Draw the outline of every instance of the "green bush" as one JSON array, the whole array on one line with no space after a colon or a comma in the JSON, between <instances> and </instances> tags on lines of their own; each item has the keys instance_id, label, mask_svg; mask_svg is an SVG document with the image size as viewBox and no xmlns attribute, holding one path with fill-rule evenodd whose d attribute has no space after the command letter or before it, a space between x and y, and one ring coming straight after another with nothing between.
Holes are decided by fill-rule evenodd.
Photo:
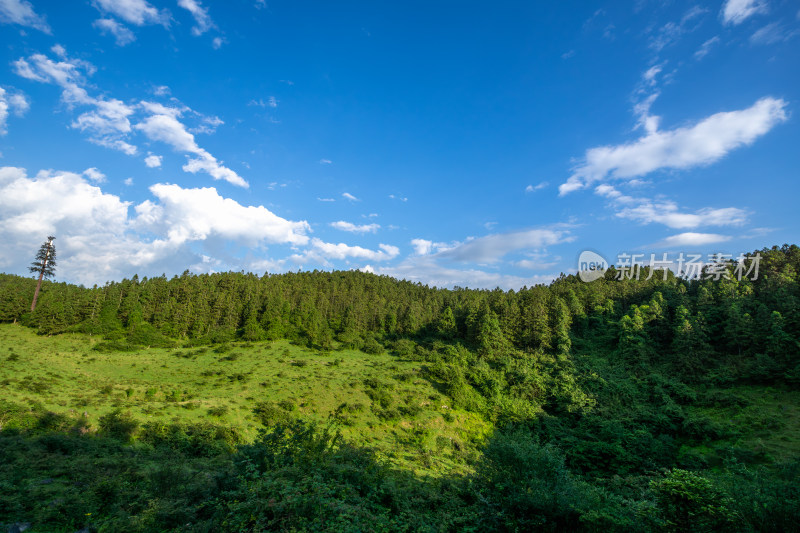
<instances>
[{"instance_id":1,"label":"green bush","mask_svg":"<svg viewBox=\"0 0 800 533\"><path fill-rule=\"evenodd\" d=\"M373 337L370 337L366 339L361 347L361 351L367 354L376 355L380 354L384 352L384 346Z\"/></svg>"},{"instance_id":2,"label":"green bush","mask_svg":"<svg viewBox=\"0 0 800 533\"><path fill-rule=\"evenodd\" d=\"M650 488L654 494L657 502L656 514L660 522L660 528L666 531L686 532L719 531L731 528L738 522L739 516L732 508L733 501L717 490L709 479L692 472L680 469L672 469L663 479L650 482Z\"/></svg>"},{"instance_id":3,"label":"green bush","mask_svg":"<svg viewBox=\"0 0 800 533\"><path fill-rule=\"evenodd\" d=\"M100 417L98 421L99 429L99 434L125 442L132 442L140 423L129 413L115 410Z\"/></svg>"},{"instance_id":4,"label":"green bush","mask_svg":"<svg viewBox=\"0 0 800 533\"><path fill-rule=\"evenodd\" d=\"M588 508L592 497L588 487L572 474L566 466L563 454L552 445L540 445L528 431L518 429L496 434L485 449L476 469L475 488L480 516L481 529L489 530L526 531L573 531L579 529L581 516Z\"/></svg>"}]
</instances>

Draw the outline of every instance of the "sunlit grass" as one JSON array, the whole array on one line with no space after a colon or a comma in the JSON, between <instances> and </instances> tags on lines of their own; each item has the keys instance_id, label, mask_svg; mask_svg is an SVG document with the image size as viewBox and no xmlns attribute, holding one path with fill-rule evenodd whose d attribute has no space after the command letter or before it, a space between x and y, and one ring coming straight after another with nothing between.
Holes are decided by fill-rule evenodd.
<instances>
[{"instance_id":1,"label":"sunlit grass","mask_svg":"<svg viewBox=\"0 0 800 533\"><path fill-rule=\"evenodd\" d=\"M357 444L371 446L391 463L426 475L469 471L477 448L492 426L474 414L453 409L448 398L423 376L423 363L403 360L390 354L369 355L359 351L347 350L323 353L283 341L268 343L242 343L170 349L152 348L129 352L103 352L92 349L101 339L75 333L44 338L19 325L0 324L0 379L2 399L22 406L37 406L56 413L85 417L94 428L100 416L119 408L142 422L210 422L237 427L248 440L255 437L263 419L254 409L265 405L286 416L326 422L335 414L344 437Z\"/></svg>"}]
</instances>

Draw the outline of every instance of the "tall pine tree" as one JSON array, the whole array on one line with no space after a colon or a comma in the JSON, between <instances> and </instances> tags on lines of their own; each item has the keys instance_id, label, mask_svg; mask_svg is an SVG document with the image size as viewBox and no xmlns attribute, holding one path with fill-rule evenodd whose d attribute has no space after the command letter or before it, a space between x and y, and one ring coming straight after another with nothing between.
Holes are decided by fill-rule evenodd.
<instances>
[{"instance_id":1,"label":"tall pine tree","mask_svg":"<svg viewBox=\"0 0 800 533\"><path fill-rule=\"evenodd\" d=\"M56 251L53 242L55 236L49 236L48 241L42 244L36 256L34 261L29 268L30 272L39 274L38 280L30 310L32 313L35 309L43 278L54 276L56 264Z\"/></svg>"}]
</instances>

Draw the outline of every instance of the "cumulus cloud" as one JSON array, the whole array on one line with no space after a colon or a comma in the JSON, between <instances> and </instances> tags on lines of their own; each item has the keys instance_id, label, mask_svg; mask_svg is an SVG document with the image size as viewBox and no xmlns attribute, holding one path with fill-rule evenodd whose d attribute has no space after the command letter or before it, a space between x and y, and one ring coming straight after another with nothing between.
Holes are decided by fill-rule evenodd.
<instances>
[{"instance_id":1,"label":"cumulus cloud","mask_svg":"<svg viewBox=\"0 0 800 533\"><path fill-rule=\"evenodd\" d=\"M91 181L95 183L101 183L106 181L106 175L101 172L95 167L91 167L84 170L83 175L87 177Z\"/></svg>"},{"instance_id":2,"label":"cumulus cloud","mask_svg":"<svg viewBox=\"0 0 800 533\"><path fill-rule=\"evenodd\" d=\"M343 221L330 222L330 226L340 230L355 233L376 233L380 226L379 224L374 223L370 224L358 225L349 222Z\"/></svg>"},{"instance_id":3,"label":"cumulus cloud","mask_svg":"<svg viewBox=\"0 0 800 533\"><path fill-rule=\"evenodd\" d=\"M639 177L660 169L684 169L713 163L734 149L751 144L778 124L787 120L786 102L781 99L767 97L759 100L750 107L742 110L716 113L691 126L681 127L668 131L648 131L646 135L631 143L621 145L596 147L587 151L582 165L578 166L570 178L558 188L561 196L606 178L619 179L629 179Z\"/></svg>"},{"instance_id":4,"label":"cumulus cloud","mask_svg":"<svg viewBox=\"0 0 800 533\"><path fill-rule=\"evenodd\" d=\"M495 263L510 253L521 250L528 250L570 241L574 239L565 229L545 229L541 228L515 232L493 234L463 242L452 247L438 252L437 256L461 262L488 263Z\"/></svg>"},{"instance_id":5,"label":"cumulus cloud","mask_svg":"<svg viewBox=\"0 0 800 533\"><path fill-rule=\"evenodd\" d=\"M18 92L10 93L0 86L0 135L5 135L7 132L7 120L10 113L13 113L17 116L21 116L30 109L30 104L24 94Z\"/></svg>"},{"instance_id":6,"label":"cumulus cloud","mask_svg":"<svg viewBox=\"0 0 800 533\"><path fill-rule=\"evenodd\" d=\"M748 18L754 15L766 13L768 8L765 0L727 0L722 9L721 15L724 24L738 25Z\"/></svg>"},{"instance_id":7,"label":"cumulus cloud","mask_svg":"<svg viewBox=\"0 0 800 533\"><path fill-rule=\"evenodd\" d=\"M0 0L0 22L15 24L36 29L45 33L50 34L51 30L44 18L35 12L31 3L25 0Z\"/></svg>"},{"instance_id":8,"label":"cumulus cloud","mask_svg":"<svg viewBox=\"0 0 800 533\"><path fill-rule=\"evenodd\" d=\"M262 206L244 206L231 199L222 197L213 187L186 189L177 185L165 184L157 184L150 187L150 192L158 199L158 203L147 201L135 207L139 220L149 229L157 228L165 232L169 241L179 243L191 240L204 240L213 235L242 242L249 245L263 243L303 245L308 243L309 224L305 221L295 222L281 218Z\"/></svg>"},{"instance_id":9,"label":"cumulus cloud","mask_svg":"<svg viewBox=\"0 0 800 533\"><path fill-rule=\"evenodd\" d=\"M433 249L433 242L429 240L421 239L414 239L410 242L414 248L414 253L417 255L428 255Z\"/></svg>"},{"instance_id":10,"label":"cumulus cloud","mask_svg":"<svg viewBox=\"0 0 800 533\"><path fill-rule=\"evenodd\" d=\"M134 274L159 274L165 271L181 271L189 264L203 262L192 247L202 248L217 239L251 248L264 245L287 245L292 247L308 245L310 228L308 222L286 220L262 206L246 206L220 195L213 188L185 189L176 185L158 184L151 187L152 198L136 205L104 192L97 186L99 171L95 168L88 169L82 174L44 170L31 178L23 168L0 167L0 240L5 244L0 249L0 270L22 272L44 236L57 235L60 255L58 274L60 278L88 284L98 283ZM242 265L238 263L225 263L229 268Z\"/></svg>"},{"instance_id":11,"label":"cumulus cloud","mask_svg":"<svg viewBox=\"0 0 800 533\"><path fill-rule=\"evenodd\" d=\"M154 155L150 154L144 160L147 167L152 168L156 168L162 166L162 156Z\"/></svg>"},{"instance_id":12,"label":"cumulus cloud","mask_svg":"<svg viewBox=\"0 0 800 533\"><path fill-rule=\"evenodd\" d=\"M135 40L135 36L131 30L114 19L108 18L102 18L94 21L93 26L100 30L102 35L110 34L114 36L117 45L122 46L129 44Z\"/></svg>"},{"instance_id":13,"label":"cumulus cloud","mask_svg":"<svg viewBox=\"0 0 800 533\"><path fill-rule=\"evenodd\" d=\"M312 249L309 253L308 258L314 258L317 256L327 259L343 260L350 259L356 259L372 261L384 261L392 259L399 255L399 248L391 245L383 244L379 244L379 250L372 250L358 246L353 246L342 243L335 244L325 242L317 238L311 240Z\"/></svg>"},{"instance_id":14,"label":"cumulus cloud","mask_svg":"<svg viewBox=\"0 0 800 533\"><path fill-rule=\"evenodd\" d=\"M166 26L169 24L170 15L167 10L159 11L155 7L145 0L94 0L93 3L95 7L102 11L116 16L129 23L139 26L154 24L160 24Z\"/></svg>"},{"instance_id":15,"label":"cumulus cloud","mask_svg":"<svg viewBox=\"0 0 800 533\"><path fill-rule=\"evenodd\" d=\"M103 193L98 187L90 184L81 175L65 172L44 171L29 179L24 169L5 167L0 169L0 239L5 244L0 249L0 270L23 272L29 259L42 239L48 235L56 235L60 259L57 273L59 277L85 283L99 283L118 276L127 265L133 265L147 253L148 246L126 236L127 215L129 203L121 201L117 196Z\"/></svg>"}]
</instances>

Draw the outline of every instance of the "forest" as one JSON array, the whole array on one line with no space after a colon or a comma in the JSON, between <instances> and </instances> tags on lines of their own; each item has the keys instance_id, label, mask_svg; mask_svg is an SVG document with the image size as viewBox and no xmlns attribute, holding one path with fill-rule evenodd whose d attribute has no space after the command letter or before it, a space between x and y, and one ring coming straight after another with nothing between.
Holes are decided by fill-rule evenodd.
<instances>
[{"instance_id":1,"label":"forest","mask_svg":"<svg viewBox=\"0 0 800 533\"><path fill-rule=\"evenodd\" d=\"M699 280L685 280L666 270L621 280L613 267L590 284L564 273L550 284L511 290L442 289L357 271L319 271L261 275L241 272L128 279L92 287L45 281L35 311L29 311L37 280L0 273L0 525L47 531L800 531L800 247L786 245L762 249L757 279L735 276L732 261Z\"/></svg>"}]
</instances>

